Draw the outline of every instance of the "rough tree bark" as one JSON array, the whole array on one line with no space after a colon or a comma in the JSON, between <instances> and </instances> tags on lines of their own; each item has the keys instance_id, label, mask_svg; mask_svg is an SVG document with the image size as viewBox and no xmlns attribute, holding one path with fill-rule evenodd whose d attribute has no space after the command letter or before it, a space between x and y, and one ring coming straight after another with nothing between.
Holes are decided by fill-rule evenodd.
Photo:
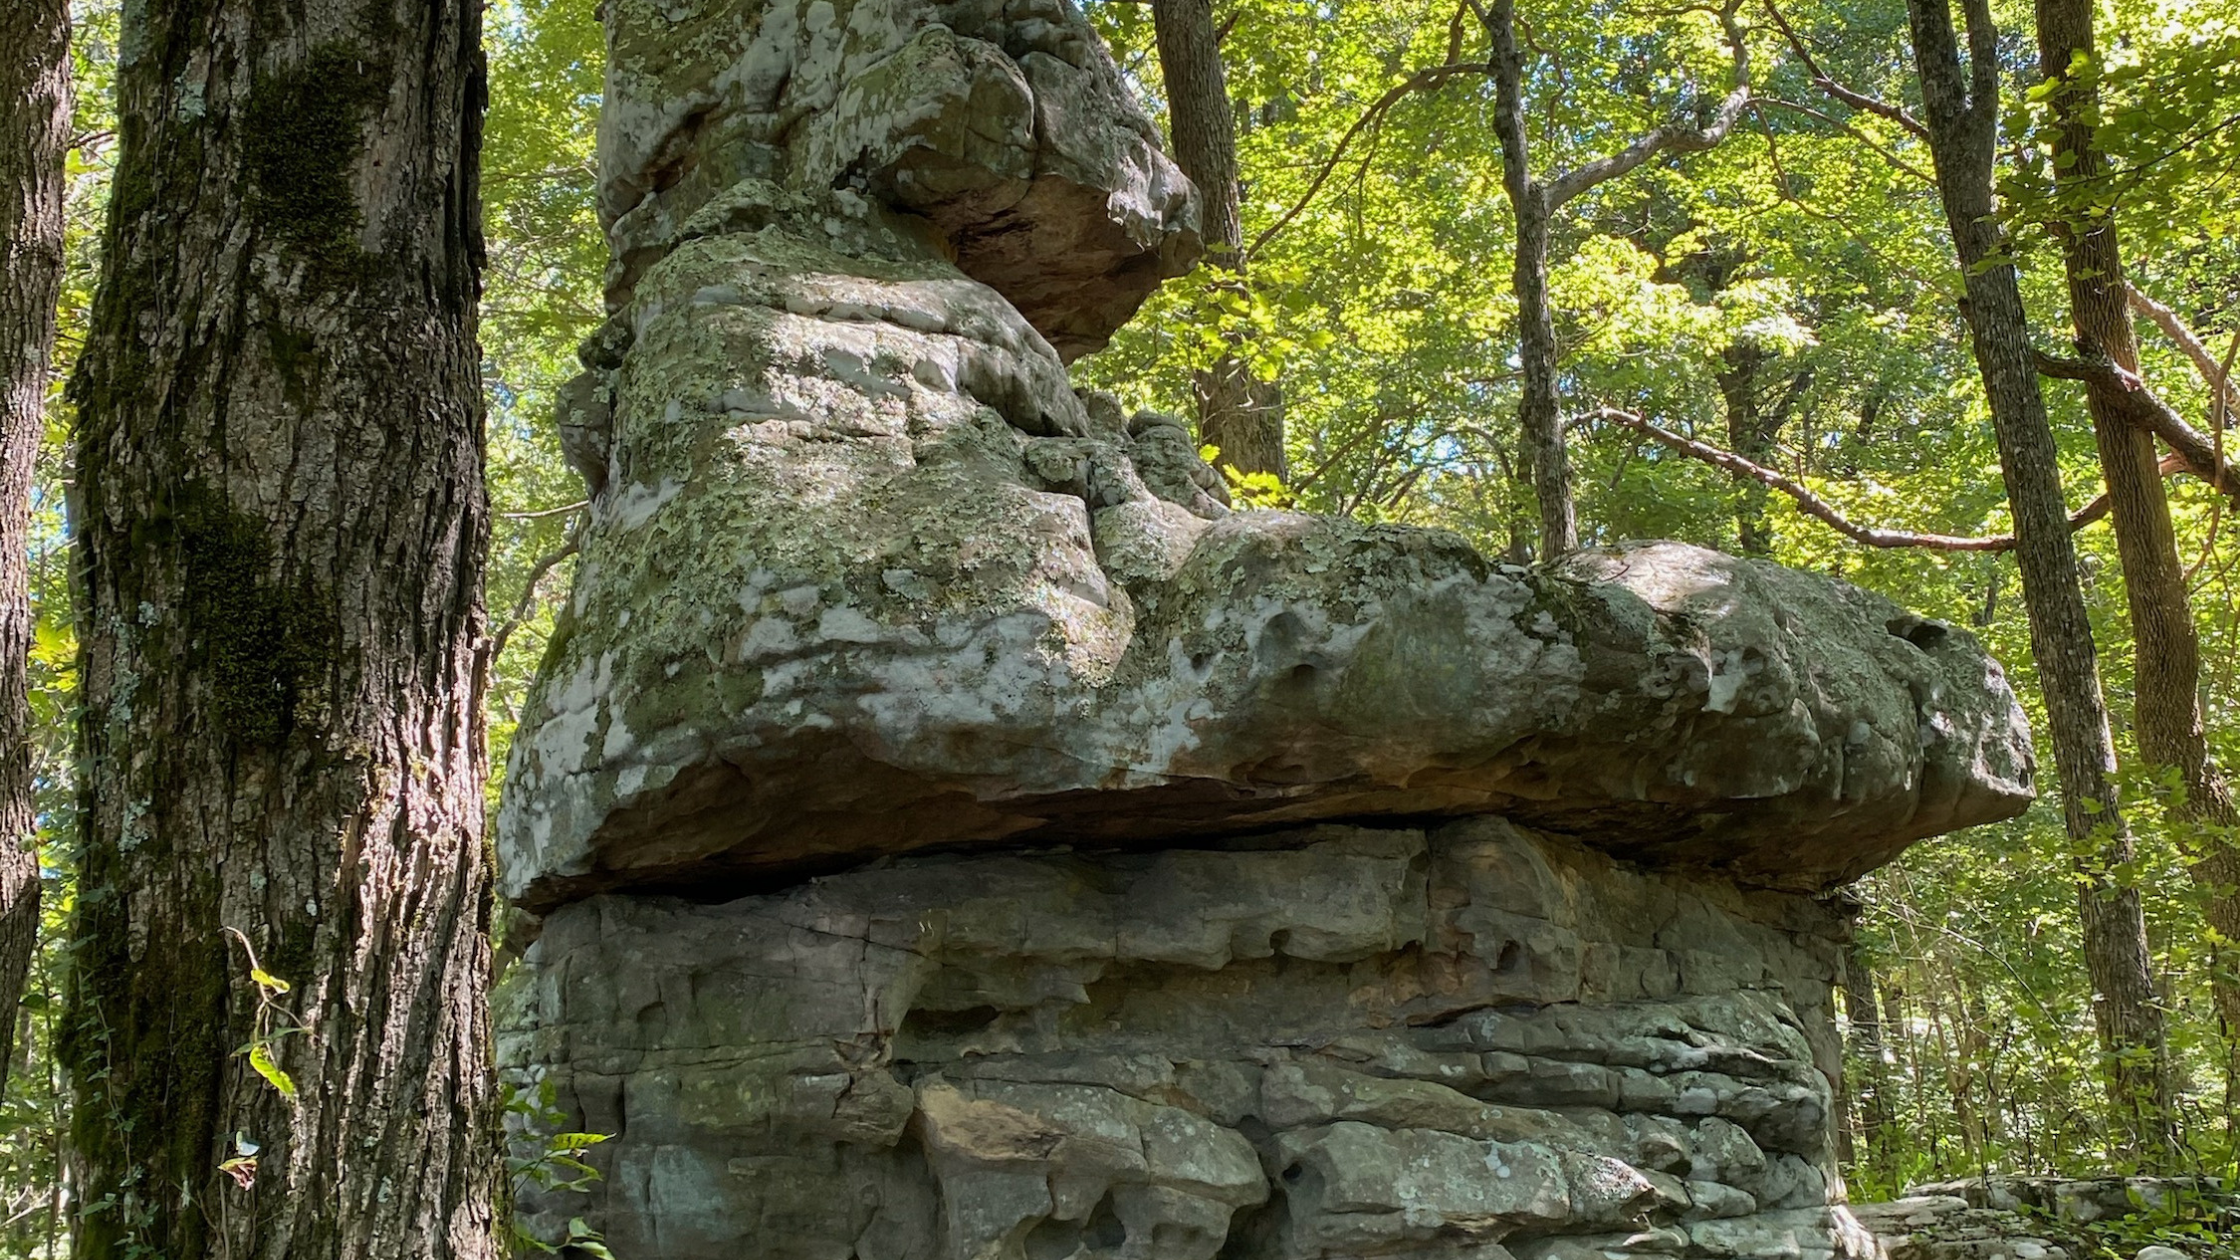
<instances>
[{"instance_id":1,"label":"rough tree bark","mask_svg":"<svg viewBox=\"0 0 2240 1260\"><path fill-rule=\"evenodd\" d=\"M33 843L36 827L27 671L33 628L27 586L32 474L43 423L64 261L64 165L72 110L68 0L11 0L0 12L0 215L0 247L5 253L5 280L0 285L0 345L7 355L5 380L0 382L0 1095L4 1095L20 998L39 925L39 867Z\"/></svg>"},{"instance_id":2,"label":"rough tree bark","mask_svg":"<svg viewBox=\"0 0 2240 1260\"><path fill-rule=\"evenodd\" d=\"M2108 1055L2110 1092L2137 1152L2150 1158L2166 1145L2167 1085L2162 1014L2155 993L2139 891L2110 881L2104 871L2131 858L2133 843L2114 791L2115 755L2058 472L2057 452L2039 386L2016 274L1993 201L1999 82L1997 34L1987 0L1965 0L1968 57L1964 68L1948 0L1908 0L1909 16L1939 194L1963 273L1972 346L1990 408L2012 515L2026 611L2052 735L2066 830L2078 854L2080 913L2098 1033Z\"/></svg>"},{"instance_id":3,"label":"rough tree bark","mask_svg":"<svg viewBox=\"0 0 2240 1260\"><path fill-rule=\"evenodd\" d=\"M1631 141L1624 149L1544 178L1533 175L1525 121L1523 57L1520 53L1514 0L1497 0L1482 13L1492 44L1490 63L1496 86L1495 130L1503 160L1503 180L1516 222L1511 285L1518 304L1519 352L1522 385L1518 409L1519 428L1540 515L1539 557L1548 560L1578 549L1576 511L1558 384L1558 355L1547 283L1547 269L1553 218L1566 204L1595 187L1625 175L1659 154L1701 152L1720 144L1750 101L1749 50L1731 3L1719 13L1733 53L1733 85L1703 127L1669 123Z\"/></svg>"},{"instance_id":4,"label":"rough tree bark","mask_svg":"<svg viewBox=\"0 0 2240 1260\"><path fill-rule=\"evenodd\" d=\"M1170 120L1175 160L1200 191L1202 227L1211 265L1230 274L1216 283L1242 284L1245 267L1235 126L1210 0L1153 0L1155 34ZM1201 439L1221 449L1218 462L1241 473L1264 472L1287 476L1280 391L1274 383L1259 380L1242 357L1230 352L1196 377Z\"/></svg>"},{"instance_id":5,"label":"rough tree bark","mask_svg":"<svg viewBox=\"0 0 2240 1260\"><path fill-rule=\"evenodd\" d=\"M120 146L92 326L71 390L79 411L75 526L82 585L82 845L73 988L61 1046L78 1096L72 1136L82 1223L75 1254L306 1260L494 1256L495 1108L487 1023L489 873L483 833L480 590L488 533L476 324L481 252L478 165L484 88L479 5L459 0L150 0L126 7L117 76Z\"/></svg>"},{"instance_id":6,"label":"rough tree bark","mask_svg":"<svg viewBox=\"0 0 2240 1260\"><path fill-rule=\"evenodd\" d=\"M2103 377L2087 381L2087 399L2109 494L2135 644L2133 723L2140 756L2151 768L2176 770L2183 793L2170 812L2182 824L2209 824L2211 838L2200 848L2194 868L2209 924L2228 940L2240 940L2240 852L2218 832L2240 822L2231 785L2209 752L2199 698L2200 650L2185 575L2180 561L2155 438L2137 411L2139 393ZM2052 93L2056 182L2068 201L2056 232L2062 243L2075 339L2082 358L2108 360L2130 374L2138 371L2138 353L2114 207L2087 204L2102 185L2105 163L2089 120L2099 112L2092 78L2071 76L2073 53L2097 57L2091 0L2037 0L2035 17L2043 72L2059 89ZM2212 956L2212 994L2228 1039L2228 1070L2240 1075L2240 986L2229 977L2230 957Z\"/></svg>"}]
</instances>

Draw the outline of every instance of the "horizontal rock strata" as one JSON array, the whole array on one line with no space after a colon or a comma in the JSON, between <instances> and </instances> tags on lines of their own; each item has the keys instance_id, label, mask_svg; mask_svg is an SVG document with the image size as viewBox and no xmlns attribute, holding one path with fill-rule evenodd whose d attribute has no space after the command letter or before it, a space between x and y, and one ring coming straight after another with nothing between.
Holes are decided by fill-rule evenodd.
<instances>
[{"instance_id":1,"label":"horizontal rock strata","mask_svg":"<svg viewBox=\"0 0 2240 1260\"><path fill-rule=\"evenodd\" d=\"M1851 1209L1855 1219L1875 1236L1884 1260L2069 1260L2080 1253L2046 1235L2050 1232L2042 1221L2032 1221L2013 1209L1978 1206L1958 1195L1910 1192L1906 1197L1889 1202L1857 1205Z\"/></svg>"},{"instance_id":2,"label":"horizontal rock strata","mask_svg":"<svg viewBox=\"0 0 2240 1260\"><path fill-rule=\"evenodd\" d=\"M504 1058L548 1082L589 1127L616 1134L590 1207L617 1253L644 1260L1138 1257L1261 1260L1352 1257L1865 1256L1872 1244L1830 1200L1829 1077L1839 1059L1823 1010L1838 955L1836 922L1812 900L1650 873L1484 818L1431 829L1322 827L1241 847L1170 849L1154 854L1033 853L916 859L714 906L650 896L595 896L549 916L501 1020Z\"/></svg>"}]
</instances>

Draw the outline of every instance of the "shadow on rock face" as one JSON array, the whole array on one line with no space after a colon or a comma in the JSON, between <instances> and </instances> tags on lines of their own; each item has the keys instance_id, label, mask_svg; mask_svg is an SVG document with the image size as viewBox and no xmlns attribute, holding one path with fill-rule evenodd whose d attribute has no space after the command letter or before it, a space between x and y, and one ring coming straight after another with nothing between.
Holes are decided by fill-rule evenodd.
<instances>
[{"instance_id":1,"label":"shadow on rock face","mask_svg":"<svg viewBox=\"0 0 2240 1260\"><path fill-rule=\"evenodd\" d=\"M1273 512L1233 512L1182 423L1072 391L1064 360L1095 346L1198 251L1192 195L1081 17L1068 4L767 4L658 15L641 0L612 0L610 94L600 142L615 313L566 396L562 431L596 493L575 589L518 730L498 829L509 894L539 910L610 888L674 889L712 897L909 850L1008 843L1137 845L1266 831L1321 819L1502 813L1640 860L1804 890L1859 875L1921 837L2018 813L2032 796L2028 728L1998 668L1972 637L1840 582L1667 542L1585 553L1541 571L1494 564L1454 535Z\"/></svg>"}]
</instances>

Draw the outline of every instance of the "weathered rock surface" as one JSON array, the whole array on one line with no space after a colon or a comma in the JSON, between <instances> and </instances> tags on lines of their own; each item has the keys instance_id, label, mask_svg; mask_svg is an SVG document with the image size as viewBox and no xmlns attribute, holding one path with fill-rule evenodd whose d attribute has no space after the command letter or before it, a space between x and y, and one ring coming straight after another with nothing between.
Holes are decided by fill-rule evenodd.
<instances>
[{"instance_id":1,"label":"weathered rock surface","mask_svg":"<svg viewBox=\"0 0 2240 1260\"><path fill-rule=\"evenodd\" d=\"M590 1200L546 1204L559 1219L590 1211L618 1254L640 1258L1141 1257L1161 1260L1359 1257L1871 1256L1872 1240L1830 1202L1829 1075L1841 1058L1823 1011L1838 955L1838 923L1811 899L1648 873L1488 818L1423 830L1322 827L1239 846L1137 854L1031 853L918 858L715 906L655 896L595 896L549 915L500 1018L504 1061L548 1081L589 1127L619 1135L601 1150L610 1172Z\"/></svg>"},{"instance_id":2,"label":"weathered rock surface","mask_svg":"<svg viewBox=\"0 0 2240 1260\"><path fill-rule=\"evenodd\" d=\"M1910 1191L1906 1197L1885 1203L1853 1205L1852 1211L1856 1220L1875 1234L1886 1260L2071 1260L2072 1250L2047 1236L2043 1224L2031 1222L2014 1209L1982 1206L1956 1195Z\"/></svg>"},{"instance_id":3,"label":"weathered rock surface","mask_svg":"<svg viewBox=\"0 0 2240 1260\"><path fill-rule=\"evenodd\" d=\"M2067 1225L2084 1225L2144 1212L2168 1212L2183 1218L2189 1205L2198 1205L2204 1213L2221 1188L2215 1180L2180 1177L2110 1176L2097 1178L1997 1175L1913 1186L1907 1189L1908 1197L1956 1198L1975 1209L2033 1214L2043 1219Z\"/></svg>"},{"instance_id":4,"label":"weathered rock surface","mask_svg":"<svg viewBox=\"0 0 2240 1260\"><path fill-rule=\"evenodd\" d=\"M813 191L848 187L922 220L936 237L933 252L1002 294L1066 361L1101 346L1163 279L1186 271L1201 251L1194 190L1160 150L1157 131L1071 0L607 0L608 71L600 124L600 212L614 255L607 291L611 307L624 307L644 269L672 249L686 223L745 179Z\"/></svg>"},{"instance_id":5,"label":"weathered rock surface","mask_svg":"<svg viewBox=\"0 0 2240 1260\"><path fill-rule=\"evenodd\" d=\"M2093 1236L2089 1229L2124 1217L2143 1216L2152 1222L2187 1224L2200 1260L2216 1260L2230 1254L2230 1242L2240 1239L2240 1223L2228 1204L2223 1183L2212 1178L2120 1176L2066 1178L2041 1176L1993 1175L1909 1187L1899 1200L1854 1206L1855 1218L1877 1235L1888 1260L2058 1260L2111 1253L2112 1239ZM2189 1251L2158 1245L2141 1246L2132 1260L2197 1260Z\"/></svg>"}]
</instances>

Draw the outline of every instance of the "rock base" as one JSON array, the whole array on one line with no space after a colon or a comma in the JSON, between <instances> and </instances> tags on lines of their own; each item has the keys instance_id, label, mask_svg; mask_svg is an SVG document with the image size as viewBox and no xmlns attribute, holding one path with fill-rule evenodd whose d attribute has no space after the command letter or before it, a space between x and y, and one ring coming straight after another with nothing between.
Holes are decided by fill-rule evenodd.
<instances>
[{"instance_id":1,"label":"rock base","mask_svg":"<svg viewBox=\"0 0 2240 1260\"><path fill-rule=\"evenodd\" d=\"M598 895L552 913L502 999L501 1058L517 1079L547 1081L587 1128L616 1135L595 1152L607 1173L590 1198L531 1205L557 1221L583 1215L631 1260L1088 1260L1262 1260L1872 1256L1875 1242L1840 1206L1827 1120L1838 1052L1826 1012L1840 925L1813 899L1634 869L1592 850L1483 817L1426 829L1323 826L1214 848L921 857L715 905L653 895Z\"/></svg>"},{"instance_id":2,"label":"rock base","mask_svg":"<svg viewBox=\"0 0 2240 1260\"><path fill-rule=\"evenodd\" d=\"M1855 1205L1851 1210L1856 1220L1875 1235L1886 1260L2072 1260L2072 1250L2048 1237L2044 1228L2010 1209L1978 1206L1956 1195L1920 1193L1886 1203Z\"/></svg>"}]
</instances>

